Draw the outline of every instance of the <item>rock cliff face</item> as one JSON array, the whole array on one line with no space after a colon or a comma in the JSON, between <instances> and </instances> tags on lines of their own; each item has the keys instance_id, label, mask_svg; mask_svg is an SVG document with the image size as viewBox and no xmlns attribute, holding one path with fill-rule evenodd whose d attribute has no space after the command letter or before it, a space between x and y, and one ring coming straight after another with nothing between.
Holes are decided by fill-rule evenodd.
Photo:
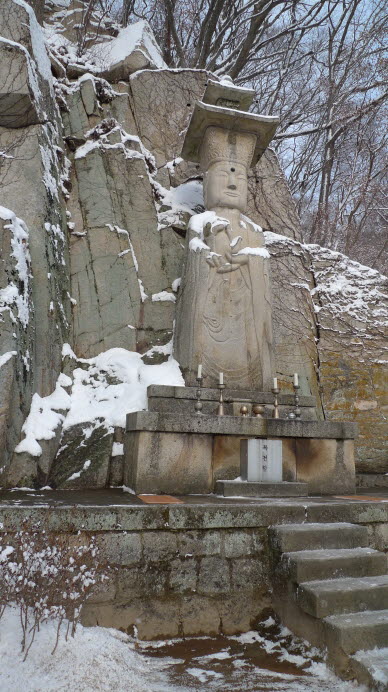
<instances>
[{"instance_id":1,"label":"rock cliff face","mask_svg":"<svg viewBox=\"0 0 388 692\"><path fill-rule=\"evenodd\" d=\"M104 19L97 40L91 19L82 32L64 0L47 0L43 27L39 25L31 7L23 0L3 0L0 22L0 98L1 265L1 333L0 486L100 487L121 484L122 434L125 412L146 407L145 388L150 383L183 384L171 347L176 294L179 289L186 228L190 216L203 210L201 169L180 159L181 144L195 101L203 96L209 74L199 70L167 70L148 26L143 22L121 31L110 21ZM364 267L357 273L349 259L320 248L302 245L297 212L275 155L270 149L250 176L249 216L263 227L271 257L276 368L283 388L290 389L292 372L301 373L302 393L316 395L319 415L361 420L363 427L358 450L359 470L367 473L388 472L381 440L386 413L383 397L382 307L386 279ZM356 289L362 292L363 307L357 318L350 309ZM74 6L80 18L85 17L85 3L79 0ZM368 421L373 422L373 439Z\"/></svg>"},{"instance_id":2,"label":"rock cliff face","mask_svg":"<svg viewBox=\"0 0 388 692\"><path fill-rule=\"evenodd\" d=\"M343 255L315 245L308 245L315 282L313 298L319 324L319 352L323 402L327 417L332 420L351 420L357 422L359 429L357 444L357 471L365 476L359 479L362 485L388 485L388 417L388 359L387 336L388 314L388 279L376 271L351 260Z\"/></svg>"}]
</instances>

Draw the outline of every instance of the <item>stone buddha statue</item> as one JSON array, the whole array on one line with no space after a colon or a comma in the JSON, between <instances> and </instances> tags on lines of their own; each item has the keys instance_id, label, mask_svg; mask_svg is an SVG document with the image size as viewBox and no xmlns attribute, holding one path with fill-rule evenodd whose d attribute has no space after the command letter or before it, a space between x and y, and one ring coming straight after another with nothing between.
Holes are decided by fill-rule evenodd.
<instances>
[{"instance_id":1,"label":"stone buddha statue","mask_svg":"<svg viewBox=\"0 0 388 692\"><path fill-rule=\"evenodd\" d=\"M215 386L218 381L218 374L221 370L229 388L265 390L270 388L272 371L271 358L272 344L271 312L268 258L261 229L244 216L247 204L247 177L256 142L256 135L249 133L241 133L213 126L206 129L201 151L201 165L204 171L204 193L206 212L193 216L188 227L187 252L177 309L174 354L182 368L187 386L195 384L197 363L202 363L205 386Z\"/></svg>"}]
</instances>

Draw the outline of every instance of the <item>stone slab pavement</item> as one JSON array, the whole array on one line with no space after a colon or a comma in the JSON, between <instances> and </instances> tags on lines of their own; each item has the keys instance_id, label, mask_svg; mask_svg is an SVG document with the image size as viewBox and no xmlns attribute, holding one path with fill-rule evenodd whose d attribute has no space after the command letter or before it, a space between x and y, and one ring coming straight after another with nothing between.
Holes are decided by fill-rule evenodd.
<instances>
[{"instance_id":1,"label":"stone slab pavement","mask_svg":"<svg viewBox=\"0 0 388 692\"><path fill-rule=\"evenodd\" d=\"M343 498L330 496L306 498L225 498L212 495L179 497L181 504L151 504L143 502L140 498L119 488L91 491L57 491L11 490L0 492L0 526L4 531L17 530L24 520L43 521L49 530L64 531L82 530L89 531L171 529L203 529L268 526L277 523L326 522L349 522L367 524L388 523L388 493L364 494Z\"/></svg>"}]
</instances>

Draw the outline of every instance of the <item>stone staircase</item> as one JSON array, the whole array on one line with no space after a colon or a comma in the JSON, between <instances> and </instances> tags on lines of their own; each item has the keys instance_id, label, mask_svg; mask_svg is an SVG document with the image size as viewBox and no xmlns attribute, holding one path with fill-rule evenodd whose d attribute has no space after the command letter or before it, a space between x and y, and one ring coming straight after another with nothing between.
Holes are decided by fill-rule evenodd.
<instances>
[{"instance_id":1,"label":"stone staircase","mask_svg":"<svg viewBox=\"0 0 388 692\"><path fill-rule=\"evenodd\" d=\"M274 596L274 607L284 625L297 635L328 651L328 662L343 679L355 679L377 690L388 690L388 679L384 683L384 672L374 676L368 666L368 654L353 658L359 652L383 649L388 646L388 580L386 555L368 547L367 527L345 523L307 524L272 526L269 530L270 544L272 548Z\"/></svg>"}]
</instances>

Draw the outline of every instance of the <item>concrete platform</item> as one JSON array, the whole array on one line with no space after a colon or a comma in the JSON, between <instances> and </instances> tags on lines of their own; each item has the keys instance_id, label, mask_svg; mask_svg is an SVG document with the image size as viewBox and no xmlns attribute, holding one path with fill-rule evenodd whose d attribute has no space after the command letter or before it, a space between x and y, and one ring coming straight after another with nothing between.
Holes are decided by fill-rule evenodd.
<instances>
[{"instance_id":1,"label":"concrete platform","mask_svg":"<svg viewBox=\"0 0 388 692\"><path fill-rule=\"evenodd\" d=\"M263 419L233 415L218 416L212 415L185 415L178 413L163 413L152 411L139 411L127 414L126 427L127 432L141 431L173 433L191 433L221 435L230 435L242 437L266 437L281 438L285 437L313 439L334 439L353 440L357 433L357 425L351 422L329 421L275 419L271 418Z\"/></svg>"},{"instance_id":2,"label":"concrete platform","mask_svg":"<svg viewBox=\"0 0 388 692\"><path fill-rule=\"evenodd\" d=\"M122 628L129 632L135 625L140 639L161 639L204 635L235 634L250 630L273 603L273 581L270 568L271 550L268 539L268 527L277 524L302 524L306 522L354 522L367 525L372 539L383 535L382 530L388 522L388 499L362 500L327 498L221 498L210 494L206 496L177 496L181 503L171 503L170 498L140 497L120 489L107 489L100 491L7 491L0 494L0 532L12 533L34 527L60 535L65 542L77 540L89 545L91 534L99 550L98 559L110 565L109 579L88 601L82 612L82 624Z\"/></svg>"},{"instance_id":3,"label":"concrete platform","mask_svg":"<svg viewBox=\"0 0 388 692\"><path fill-rule=\"evenodd\" d=\"M215 494L226 497L265 497L269 498L282 497L308 497L308 484L295 482L281 482L277 483L261 482L256 482L229 480L221 480L216 482L215 487Z\"/></svg>"},{"instance_id":4,"label":"concrete platform","mask_svg":"<svg viewBox=\"0 0 388 692\"><path fill-rule=\"evenodd\" d=\"M112 530L119 524L123 530L160 529L167 527L172 529L185 528L223 528L259 526L268 527L275 524L299 524L319 522L322 527L325 523L346 522L357 524L388 524L388 493L382 493L374 499L361 500L361 493L355 500L351 497L345 499L332 496L302 498L234 498L218 497L212 494L177 496L183 504L145 504L134 492L126 492L119 488L110 488L101 490L10 490L0 491L0 521L5 531L20 526L25 518L32 517L45 520L48 526L61 527L65 530L77 530L82 529L100 531ZM52 509L59 510L53 514Z\"/></svg>"}]
</instances>

